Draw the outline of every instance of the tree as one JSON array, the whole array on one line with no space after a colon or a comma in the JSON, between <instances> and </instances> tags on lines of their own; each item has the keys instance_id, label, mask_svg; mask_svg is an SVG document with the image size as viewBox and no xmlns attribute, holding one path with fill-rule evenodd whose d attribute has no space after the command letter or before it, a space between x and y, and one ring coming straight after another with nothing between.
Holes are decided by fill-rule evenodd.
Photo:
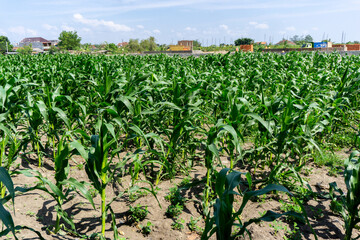
<instances>
[{"instance_id":1,"label":"tree","mask_svg":"<svg viewBox=\"0 0 360 240\"><path fill-rule=\"evenodd\" d=\"M193 47L197 47L197 48L201 47L201 43L197 40L194 40L193 43Z\"/></svg>"},{"instance_id":2,"label":"tree","mask_svg":"<svg viewBox=\"0 0 360 240\"><path fill-rule=\"evenodd\" d=\"M113 53L117 52L119 50L117 46L115 45L117 44L112 43L108 43L107 45L106 43L105 49Z\"/></svg>"},{"instance_id":3,"label":"tree","mask_svg":"<svg viewBox=\"0 0 360 240\"><path fill-rule=\"evenodd\" d=\"M289 39L291 40L291 41L297 44L299 44L303 43L304 39L304 37L302 36L295 35Z\"/></svg>"},{"instance_id":4,"label":"tree","mask_svg":"<svg viewBox=\"0 0 360 240\"><path fill-rule=\"evenodd\" d=\"M235 46L244 45L250 45L254 43L254 40L250 38L241 38L234 41Z\"/></svg>"},{"instance_id":5,"label":"tree","mask_svg":"<svg viewBox=\"0 0 360 240\"><path fill-rule=\"evenodd\" d=\"M128 48L129 52L141 52L141 47L139 43L139 40L137 39L131 39L130 38L129 43L126 47Z\"/></svg>"},{"instance_id":6,"label":"tree","mask_svg":"<svg viewBox=\"0 0 360 240\"><path fill-rule=\"evenodd\" d=\"M92 47L91 43L84 43L86 44L82 44L81 47L85 52L90 52L92 48Z\"/></svg>"},{"instance_id":7,"label":"tree","mask_svg":"<svg viewBox=\"0 0 360 240\"><path fill-rule=\"evenodd\" d=\"M313 40L312 36L308 34L308 35L305 36L304 41L307 42L313 42Z\"/></svg>"},{"instance_id":8,"label":"tree","mask_svg":"<svg viewBox=\"0 0 360 240\"><path fill-rule=\"evenodd\" d=\"M140 45L143 50L151 51L155 51L157 46L155 42L155 38L151 36L147 39L141 40Z\"/></svg>"},{"instance_id":9,"label":"tree","mask_svg":"<svg viewBox=\"0 0 360 240\"><path fill-rule=\"evenodd\" d=\"M5 36L0 36L0 53L3 53L7 51L12 51L13 47L10 43L9 39Z\"/></svg>"},{"instance_id":10,"label":"tree","mask_svg":"<svg viewBox=\"0 0 360 240\"><path fill-rule=\"evenodd\" d=\"M51 45L49 51L48 49L49 54L54 54L60 50L55 46L52 45L52 47Z\"/></svg>"},{"instance_id":11,"label":"tree","mask_svg":"<svg viewBox=\"0 0 360 240\"><path fill-rule=\"evenodd\" d=\"M159 44L161 45L158 44L157 46L160 51L166 51L167 50L169 46L165 44Z\"/></svg>"},{"instance_id":12,"label":"tree","mask_svg":"<svg viewBox=\"0 0 360 240\"><path fill-rule=\"evenodd\" d=\"M33 49L32 48L32 44L28 45L23 46L25 47L21 47L17 49L17 52L22 55L29 55L31 54Z\"/></svg>"},{"instance_id":13,"label":"tree","mask_svg":"<svg viewBox=\"0 0 360 240\"><path fill-rule=\"evenodd\" d=\"M76 31L62 31L60 34L59 39L60 41L58 45L61 48L59 49L73 50L81 46L80 45L81 38L78 36Z\"/></svg>"}]
</instances>

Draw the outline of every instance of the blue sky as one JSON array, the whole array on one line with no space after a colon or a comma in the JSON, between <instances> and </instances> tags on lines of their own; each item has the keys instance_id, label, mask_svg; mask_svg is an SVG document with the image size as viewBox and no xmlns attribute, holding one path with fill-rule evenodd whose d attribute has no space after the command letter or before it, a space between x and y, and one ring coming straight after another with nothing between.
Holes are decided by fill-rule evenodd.
<instances>
[{"instance_id":1,"label":"blue sky","mask_svg":"<svg viewBox=\"0 0 360 240\"><path fill-rule=\"evenodd\" d=\"M105 0L98 1L74 0L59 0L55 1L47 0L22 0L14 1L0 0L2 8L0 16L0 35L7 35L11 42L15 43L26 37L35 37L40 36L49 40L58 38L61 31L76 31L82 39L82 43L122 42L127 41L131 38L143 39L153 35L158 43L175 43L179 40L192 40L196 39L204 45L230 43L241 37L249 37L258 41L277 42L284 38L288 39L293 36L310 34L317 42L327 37L336 42L341 42L343 33L346 41L360 40L360 0L327 1L321 0L314 1L306 0L289 1L281 0L225 0L221 1L201 0Z\"/></svg>"}]
</instances>

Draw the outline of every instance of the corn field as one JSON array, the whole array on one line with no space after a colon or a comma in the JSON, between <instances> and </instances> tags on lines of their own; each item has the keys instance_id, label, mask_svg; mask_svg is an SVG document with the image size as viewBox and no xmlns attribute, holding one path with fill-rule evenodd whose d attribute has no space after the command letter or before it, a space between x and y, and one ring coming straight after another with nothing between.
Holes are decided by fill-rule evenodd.
<instances>
[{"instance_id":1,"label":"corn field","mask_svg":"<svg viewBox=\"0 0 360 240\"><path fill-rule=\"evenodd\" d=\"M146 220L147 206L134 205L137 199L148 198L160 209L166 210L165 218L174 219L168 230L188 228L200 239L237 239L251 234L248 230L250 224L284 219L307 230L313 239L317 239L318 232L313 227L307 204L309 200L324 199L336 207L333 214L339 214L339 204L347 202L344 194L341 202L334 194L334 190L320 193L309 185L304 173L317 159L342 148L360 150L360 57L331 54L291 52L285 55L261 53L243 53L189 57L159 55L137 56L46 55L30 56L0 56L0 167L1 179L0 218L3 226L0 235L11 239L23 232L43 240L59 234L79 239L129 239L122 229L123 224L130 226L142 236L157 239L156 225ZM53 216L50 222L42 222L44 229L19 224L13 220L18 198L31 193L45 195L56 207L51 210ZM241 216L250 199L258 202L261 196L292 201L299 209L271 209L246 221ZM80 199L89 211L96 227L88 232L82 228L83 219L76 219L76 214L69 210L72 199ZM186 227L180 216L190 201L197 202L198 210ZM14 184L19 177L32 179L31 185ZM196 188L197 196L191 199L183 192ZM164 182L176 183L175 188L161 189ZM353 189L359 189L356 174L353 180L346 179L353 182ZM127 209L116 208L118 202L125 202ZM352 212L357 211L360 203L352 203ZM346 226L346 238L351 239L352 232ZM351 230L357 222L352 218ZM162 189L166 193L165 197L158 192ZM178 178L185 179L179 184ZM177 239L187 239L183 235Z\"/></svg>"}]
</instances>

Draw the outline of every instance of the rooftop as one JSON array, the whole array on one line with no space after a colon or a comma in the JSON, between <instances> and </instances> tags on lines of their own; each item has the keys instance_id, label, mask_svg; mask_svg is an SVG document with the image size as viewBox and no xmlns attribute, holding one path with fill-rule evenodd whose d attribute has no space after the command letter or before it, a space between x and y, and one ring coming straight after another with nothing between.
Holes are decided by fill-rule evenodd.
<instances>
[{"instance_id":1,"label":"rooftop","mask_svg":"<svg viewBox=\"0 0 360 240\"><path fill-rule=\"evenodd\" d=\"M23 38L25 39L21 40L21 43L27 43L31 42L29 43L36 42L49 43L51 42L41 37L32 37L30 38Z\"/></svg>"}]
</instances>

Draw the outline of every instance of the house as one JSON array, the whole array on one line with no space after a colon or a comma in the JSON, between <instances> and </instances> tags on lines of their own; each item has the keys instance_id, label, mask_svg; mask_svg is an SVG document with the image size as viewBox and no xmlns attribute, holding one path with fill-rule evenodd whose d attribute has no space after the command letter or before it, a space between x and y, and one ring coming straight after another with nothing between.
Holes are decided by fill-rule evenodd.
<instances>
[{"instance_id":1,"label":"house","mask_svg":"<svg viewBox=\"0 0 360 240\"><path fill-rule=\"evenodd\" d=\"M193 41L189 40L180 40L182 41L178 41L178 45L181 46L182 46L189 50L193 50Z\"/></svg>"},{"instance_id":2,"label":"house","mask_svg":"<svg viewBox=\"0 0 360 240\"><path fill-rule=\"evenodd\" d=\"M289 40L284 39L282 40L275 45L297 45L295 43Z\"/></svg>"},{"instance_id":3,"label":"house","mask_svg":"<svg viewBox=\"0 0 360 240\"><path fill-rule=\"evenodd\" d=\"M57 46L60 41L58 40L48 40L51 42L51 46Z\"/></svg>"},{"instance_id":4,"label":"house","mask_svg":"<svg viewBox=\"0 0 360 240\"><path fill-rule=\"evenodd\" d=\"M118 43L117 46L120 48L127 46L129 43L127 42L120 42L122 43Z\"/></svg>"},{"instance_id":5,"label":"house","mask_svg":"<svg viewBox=\"0 0 360 240\"><path fill-rule=\"evenodd\" d=\"M41 37L33 37L29 38L25 38L22 40L20 42L18 46L21 47L23 47L31 44L33 49L39 49L43 51L45 51L49 50L51 46L55 46L57 45L59 41L57 40L52 40L50 41L45 39Z\"/></svg>"}]
</instances>

